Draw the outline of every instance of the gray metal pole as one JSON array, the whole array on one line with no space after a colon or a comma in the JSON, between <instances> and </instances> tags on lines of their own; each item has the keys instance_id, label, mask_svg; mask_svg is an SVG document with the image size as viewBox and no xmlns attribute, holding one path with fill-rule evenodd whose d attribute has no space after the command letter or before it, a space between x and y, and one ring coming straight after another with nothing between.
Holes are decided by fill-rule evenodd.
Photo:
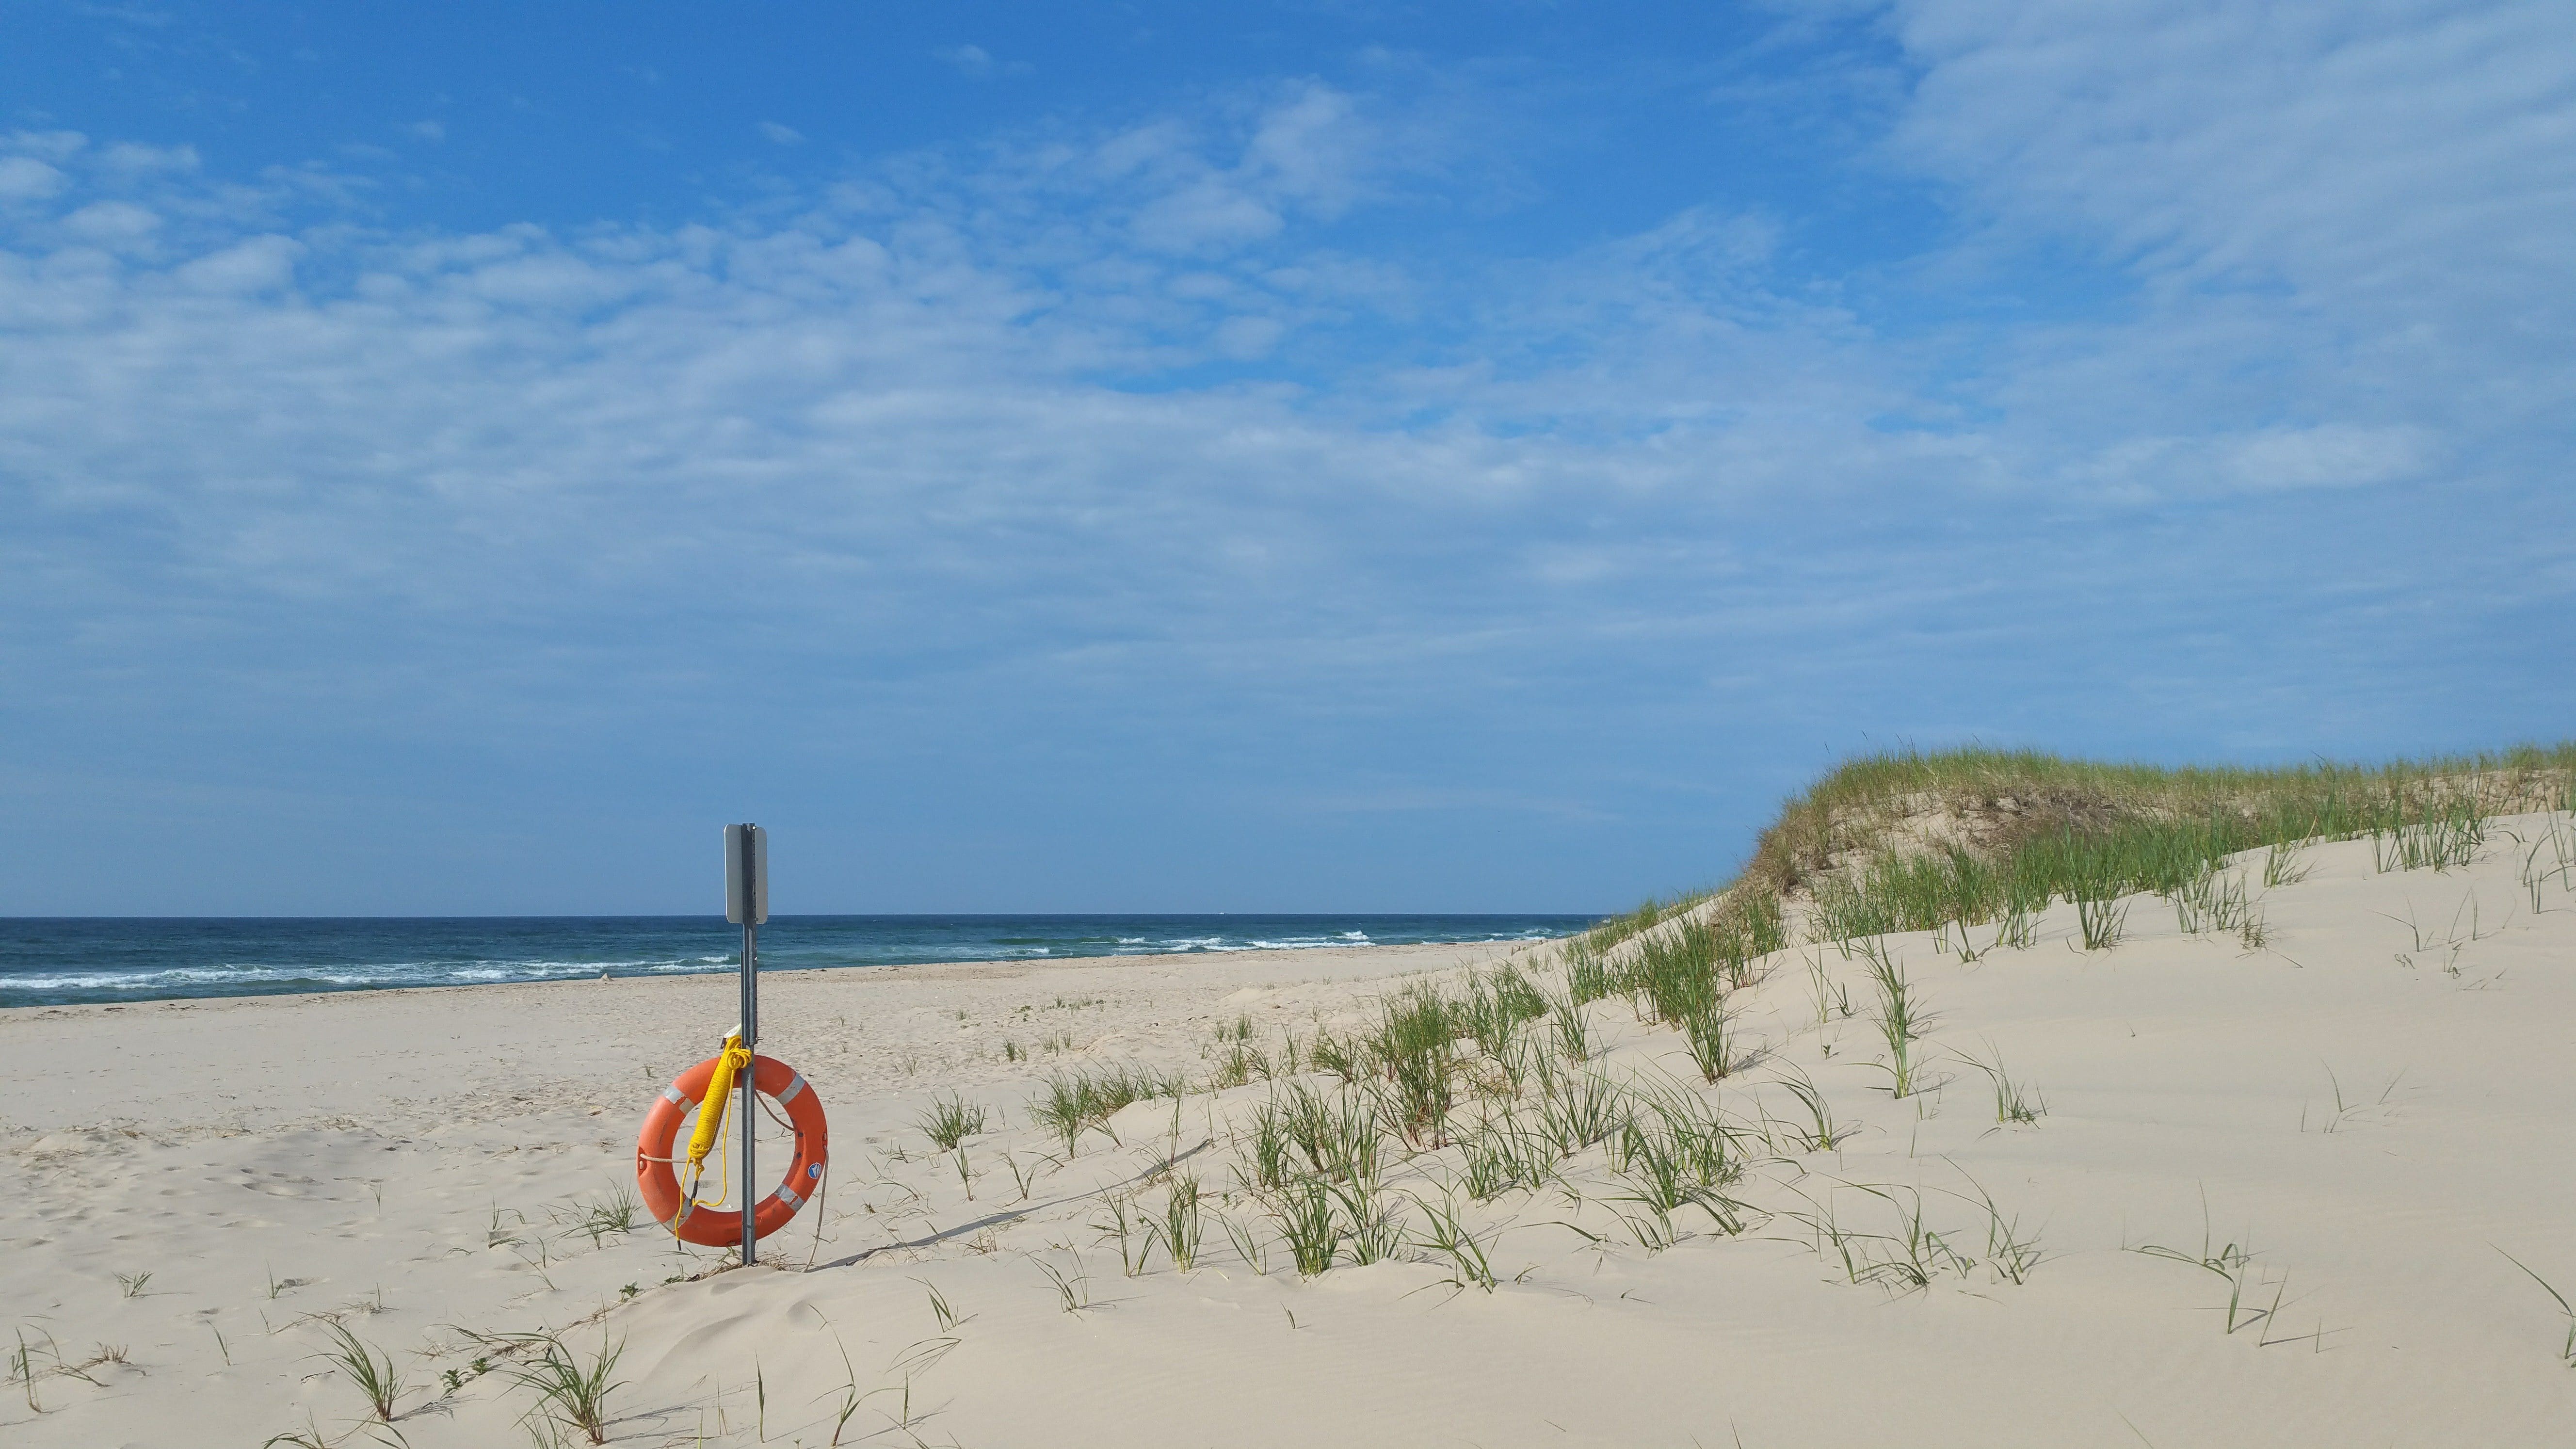
<instances>
[{"instance_id":1,"label":"gray metal pole","mask_svg":"<svg viewBox=\"0 0 2576 1449\"><path fill-rule=\"evenodd\" d=\"M741 1077L740 1117L742 1173L742 1265L751 1266L756 1258L755 1148L757 1005L757 925L759 893L754 831L746 829L741 833L742 877L745 883L744 935L740 971L740 1017L744 1048L755 1052L753 1068L745 1070Z\"/></svg>"}]
</instances>

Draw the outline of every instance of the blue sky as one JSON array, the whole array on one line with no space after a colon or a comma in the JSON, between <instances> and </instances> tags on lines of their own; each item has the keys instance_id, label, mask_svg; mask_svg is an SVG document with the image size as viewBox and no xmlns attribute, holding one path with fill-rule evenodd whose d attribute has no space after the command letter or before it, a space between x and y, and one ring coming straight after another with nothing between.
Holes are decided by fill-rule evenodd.
<instances>
[{"instance_id":1,"label":"blue sky","mask_svg":"<svg viewBox=\"0 0 2576 1449\"><path fill-rule=\"evenodd\" d=\"M708 910L722 821L770 825L780 911L1597 909L1723 877L1781 797L1849 751L1973 739L2164 761L2375 757L2569 735L2576 585L2576 11L2560 4L1836 3L1806 5L0 6L0 820L0 911L12 913L523 913Z\"/></svg>"}]
</instances>

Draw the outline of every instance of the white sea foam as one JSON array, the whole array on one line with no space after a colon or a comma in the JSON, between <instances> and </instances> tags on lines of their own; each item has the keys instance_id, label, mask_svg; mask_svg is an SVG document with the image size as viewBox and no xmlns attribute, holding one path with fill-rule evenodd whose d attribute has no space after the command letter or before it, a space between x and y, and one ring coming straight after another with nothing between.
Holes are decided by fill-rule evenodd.
<instances>
[{"instance_id":1,"label":"white sea foam","mask_svg":"<svg viewBox=\"0 0 2576 1449\"><path fill-rule=\"evenodd\" d=\"M551 960L485 961L409 961L320 965L275 965L225 964L140 971L71 971L0 976L0 999L12 994L69 991L156 993L207 987L254 988L264 986L390 987L548 980L620 971L704 971L712 968L685 960L653 959L594 962ZM725 964L724 958L702 958Z\"/></svg>"},{"instance_id":2,"label":"white sea foam","mask_svg":"<svg viewBox=\"0 0 2576 1449\"><path fill-rule=\"evenodd\" d=\"M601 960L565 959L558 955L511 957L498 955L291 963L231 960L159 967L144 961L122 970L48 961L22 971L0 966L0 1006L66 999L121 1000L554 981L601 975L705 974L732 970L733 953L699 950ZM1224 930L1198 935L1089 935L1077 929L1040 945L1006 938L795 940L781 941L766 958L772 969L842 968L927 960L1063 959L1088 955L1180 954L1313 949L1376 944L1368 931L1316 923L1312 934L1253 935ZM1536 927L1513 931L1430 932L1426 940L1547 940L1550 931Z\"/></svg>"}]
</instances>

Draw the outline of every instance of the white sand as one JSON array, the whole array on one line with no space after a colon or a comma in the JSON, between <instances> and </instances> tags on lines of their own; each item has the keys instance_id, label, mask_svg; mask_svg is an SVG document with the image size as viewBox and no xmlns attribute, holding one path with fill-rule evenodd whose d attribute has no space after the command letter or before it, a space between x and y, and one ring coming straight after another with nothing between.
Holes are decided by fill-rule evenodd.
<instances>
[{"instance_id":1,"label":"white sand","mask_svg":"<svg viewBox=\"0 0 2576 1449\"><path fill-rule=\"evenodd\" d=\"M2269 948L2180 934L2166 902L2141 898L2117 949L2075 951L2071 909L2050 912L2036 947L1965 964L1919 935L1888 938L1933 1008L1934 1091L1892 1100L1866 1016L1818 1024L1803 963L1816 957L1867 1012L1860 968L1827 946L1788 953L1738 1002L1768 1058L1707 1095L1744 1118L1792 1113L1777 1075L1802 1069L1860 1131L1841 1149L1760 1160L1732 1191L1754 1210L1736 1237L1685 1209L1678 1243L1650 1252L1598 1148L1567 1164L1567 1185L1468 1207L1504 1282L1463 1292L1430 1253L1300 1280L1275 1244L1256 1273L1211 1219L1199 1269L1123 1276L1098 1193L1151 1172L1176 1144L1212 1190L1228 1184L1229 1129L1266 1085L1189 1098L1174 1144L1170 1102L1139 1103L1059 1166L1026 1101L1043 1072L1074 1062L1210 1070L1217 1025L1251 1015L1261 1043L1368 1016L1391 975L1498 958L1499 948L1429 948L781 974L764 984L766 1049L804 1070L832 1115L836 1172L830 1198L763 1247L792 1267L721 1273L650 1226L592 1244L568 1210L625 1180L643 1106L731 1020L730 977L0 1012L9 1090L0 1107L0 1325L34 1343L36 1413L14 1382L0 1409L8 1445L250 1445L313 1421L332 1442L366 1443L359 1394L318 1359L325 1312L394 1355L411 1384L394 1429L421 1449L525 1443L525 1397L498 1373L444 1388L475 1356L460 1333L566 1328L577 1347L622 1338L614 1443L823 1445L855 1392L841 1443L991 1445L1833 1445L2541 1445L2576 1439L2576 1375L2559 1356L2568 1322L2507 1251L2576 1297L2576 898L2554 878L2536 915L2504 835L2475 867L2378 875L2365 842L2312 848L2307 880L2262 893ZM1793 1213L1888 1236L1898 1213L1869 1187L1911 1202L1970 1266L1914 1291L1851 1282ZM969 1142L974 1201L910 1122L934 1091L953 1087L1001 1109L1010 1127ZM1691 1073L1679 1039L1609 1000L1590 1009L1611 1075ZM2047 1102L2037 1126L1997 1125L1992 1090L1959 1054L1996 1054ZM2022 1284L1998 1281L1980 1189L2046 1254ZM2233 1333L2218 1272L2127 1249L2162 1244L2198 1256L2250 1246ZM1389 1185L1438 1200L1456 1151L1393 1166ZM1251 1201L1210 1202L1270 1244L1277 1232ZM1008 1064L997 1052L1062 1033L1075 1049ZM1074 1276L1091 1306L1069 1314L1040 1264ZM66 1374L108 1343L130 1359ZM964 1318L942 1330L931 1288ZM129 1299L114 1275L152 1273Z\"/></svg>"}]
</instances>

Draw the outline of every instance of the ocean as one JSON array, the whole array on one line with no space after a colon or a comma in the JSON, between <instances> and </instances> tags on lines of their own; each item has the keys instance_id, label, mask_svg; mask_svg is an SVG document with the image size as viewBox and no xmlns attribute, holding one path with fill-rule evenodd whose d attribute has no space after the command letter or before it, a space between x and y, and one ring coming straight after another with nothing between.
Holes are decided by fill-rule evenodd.
<instances>
[{"instance_id":1,"label":"ocean","mask_svg":"<svg viewBox=\"0 0 2576 1449\"><path fill-rule=\"evenodd\" d=\"M733 970L741 937L718 916L458 918L0 918L0 1007L417 987L589 977L702 973ZM916 962L1035 959L1550 938L1583 929L1599 917L1578 915L910 915L774 917L760 932L763 969L854 968Z\"/></svg>"}]
</instances>

